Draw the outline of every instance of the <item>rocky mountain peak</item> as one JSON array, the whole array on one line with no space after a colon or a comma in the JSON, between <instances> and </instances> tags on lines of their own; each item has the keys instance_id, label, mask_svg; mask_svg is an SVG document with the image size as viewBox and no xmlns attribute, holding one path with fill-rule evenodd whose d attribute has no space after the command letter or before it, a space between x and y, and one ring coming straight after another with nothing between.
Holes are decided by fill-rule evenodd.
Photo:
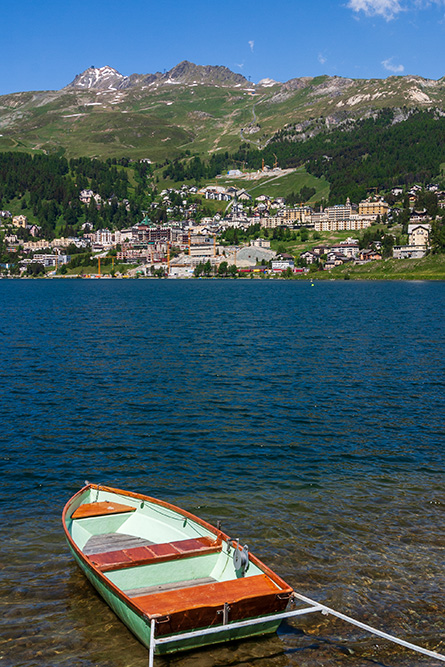
<instances>
[{"instance_id":1,"label":"rocky mountain peak","mask_svg":"<svg viewBox=\"0 0 445 667\"><path fill-rule=\"evenodd\" d=\"M128 77L121 74L116 70L109 66L97 68L93 66L78 75L74 79L66 88L106 90L115 90L150 85L154 83L161 85L173 83L187 85L201 84L240 87L249 84L243 75L235 73L225 66L200 66L185 60L166 72L153 74L133 74Z\"/></svg>"},{"instance_id":2,"label":"rocky mountain peak","mask_svg":"<svg viewBox=\"0 0 445 667\"><path fill-rule=\"evenodd\" d=\"M107 90L107 89L111 90L126 87L127 83L127 77L126 77L110 66L105 66L97 68L92 66L82 73L77 75L72 82L66 88L74 88L86 90L90 89Z\"/></svg>"},{"instance_id":3,"label":"rocky mountain peak","mask_svg":"<svg viewBox=\"0 0 445 667\"><path fill-rule=\"evenodd\" d=\"M289 80L283 84L283 89L289 91L294 91L302 89L306 87L310 84L314 77L300 77L298 78L293 78Z\"/></svg>"},{"instance_id":4,"label":"rocky mountain peak","mask_svg":"<svg viewBox=\"0 0 445 667\"><path fill-rule=\"evenodd\" d=\"M198 65L185 60L174 67L162 77L166 81L188 84L198 83L205 84L227 86L243 86L248 83L244 76L233 72L228 68L224 66Z\"/></svg>"}]
</instances>

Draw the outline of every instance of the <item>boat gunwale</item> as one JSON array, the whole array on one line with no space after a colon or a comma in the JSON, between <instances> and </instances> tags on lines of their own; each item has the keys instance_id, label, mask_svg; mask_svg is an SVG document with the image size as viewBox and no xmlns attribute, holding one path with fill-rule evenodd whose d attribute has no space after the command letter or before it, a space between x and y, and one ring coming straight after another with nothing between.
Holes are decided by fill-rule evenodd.
<instances>
[{"instance_id":1,"label":"boat gunwale","mask_svg":"<svg viewBox=\"0 0 445 667\"><path fill-rule=\"evenodd\" d=\"M65 504L62 514L62 521L65 535L69 545L84 565L98 577L102 584L107 588L135 613L141 618L151 620L163 617L156 614L151 615L144 612L122 590L106 577L99 567L95 566L77 545L68 530L67 521L71 516L67 516L74 501L89 489L101 490L149 502L173 511L196 522L211 532L218 539L229 542L233 539L219 529L197 516L168 502L138 493L92 483L86 485L73 495ZM249 559L280 588L276 595L293 594L293 589L258 558L249 552ZM265 621L268 615L264 615Z\"/></svg>"}]
</instances>

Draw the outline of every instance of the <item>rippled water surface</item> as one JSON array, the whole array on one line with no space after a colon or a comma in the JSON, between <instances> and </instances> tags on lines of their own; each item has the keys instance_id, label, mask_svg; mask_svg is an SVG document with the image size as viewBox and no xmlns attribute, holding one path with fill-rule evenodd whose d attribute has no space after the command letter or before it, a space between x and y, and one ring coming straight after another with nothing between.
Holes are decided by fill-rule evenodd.
<instances>
[{"instance_id":1,"label":"rippled water surface","mask_svg":"<svg viewBox=\"0 0 445 667\"><path fill-rule=\"evenodd\" d=\"M75 566L64 542L60 519L63 504L87 479L154 495L173 502L214 523L221 518L225 531L238 538L300 592L390 633L445 653L444 608L444 324L445 300L444 283L304 283L261 281L4 281L0 281L0 473L1 548L0 597L2 620L0 654L2 667L44 665L139 667L147 664L147 653L96 594ZM159 667L270 666L433 666L433 662L331 618L315 614L283 625L276 636L156 660Z\"/></svg>"}]
</instances>

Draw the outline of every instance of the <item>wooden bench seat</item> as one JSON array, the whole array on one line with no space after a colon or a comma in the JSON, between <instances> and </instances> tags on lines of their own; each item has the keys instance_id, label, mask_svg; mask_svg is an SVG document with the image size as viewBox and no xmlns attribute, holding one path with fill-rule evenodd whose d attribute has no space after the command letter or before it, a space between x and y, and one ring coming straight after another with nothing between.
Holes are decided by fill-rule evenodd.
<instances>
[{"instance_id":1,"label":"wooden bench seat","mask_svg":"<svg viewBox=\"0 0 445 667\"><path fill-rule=\"evenodd\" d=\"M100 502L94 502L81 505L75 510L71 516L72 519L77 519L88 518L107 515L123 513L133 512L137 509L135 507L126 505L112 501L102 501Z\"/></svg>"},{"instance_id":2,"label":"wooden bench seat","mask_svg":"<svg viewBox=\"0 0 445 667\"><path fill-rule=\"evenodd\" d=\"M178 589L204 585L211 583L216 583L217 580L212 577L197 578L199 579L186 580L175 582L150 586L134 589L125 590L125 594L129 597L138 597L166 591L170 591Z\"/></svg>"},{"instance_id":3,"label":"wooden bench seat","mask_svg":"<svg viewBox=\"0 0 445 667\"><path fill-rule=\"evenodd\" d=\"M227 581L212 583L134 597L132 601L140 610L150 618L158 619L156 630L157 635L168 634L222 623L221 613L225 603L229 605L229 622L259 616L270 613L278 613L286 608L292 590L289 586L283 590L264 574Z\"/></svg>"},{"instance_id":4,"label":"wooden bench seat","mask_svg":"<svg viewBox=\"0 0 445 667\"><path fill-rule=\"evenodd\" d=\"M141 565L163 562L196 556L206 554L215 553L221 551L222 546L220 542L213 541L208 537L196 538L167 543L155 544L87 555L91 562L103 572Z\"/></svg>"},{"instance_id":5,"label":"wooden bench seat","mask_svg":"<svg viewBox=\"0 0 445 667\"><path fill-rule=\"evenodd\" d=\"M106 552L115 551L119 551L136 547L149 546L154 544L155 542L129 534L113 532L114 533L100 533L89 538L83 548L83 553L87 555L95 555Z\"/></svg>"}]
</instances>

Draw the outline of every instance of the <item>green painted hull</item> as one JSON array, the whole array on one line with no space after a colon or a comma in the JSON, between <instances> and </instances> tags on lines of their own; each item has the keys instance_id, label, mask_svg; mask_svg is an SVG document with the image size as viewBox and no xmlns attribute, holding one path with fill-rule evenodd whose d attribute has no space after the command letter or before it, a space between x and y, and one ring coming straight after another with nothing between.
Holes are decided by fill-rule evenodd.
<instances>
[{"instance_id":1,"label":"green painted hull","mask_svg":"<svg viewBox=\"0 0 445 667\"><path fill-rule=\"evenodd\" d=\"M150 621L134 611L110 589L96 573L90 568L84 562L69 545L72 554L81 570L103 599L126 626L148 650L150 645ZM217 634L191 638L187 640L174 641L156 647L156 654L164 654L194 649L218 643L244 639L255 636L275 633L281 621L269 621L265 619L264 623L244 628L230 629L230 623L226 631Z\"/></svg>"},{"instance_id":2,"label":"green painted hull","mask_svg":"<svg viewBox=\"0 0 445 667\"><path fill-rule=\"evenodd\" d=\"M97 574L90 568L84 562L70 547L70 549L78 565L87 578L100 595L118 617L145 646L149 648L150 640L150 622L142 616L138 614L133 610L111 590Z\"/></svg>"},{"instance_id":3,"label":"green painted hull","mask_svg":"<svg viewBox=\"0 0 445 667\"><path fill-rule=\"evenodd\" d=\"M269 623L265 622L248 628L241 628L230 630L230 623L228 630L214 635L206 635L176 642L172 641L167 644L156 647L156 654L165 654L180 651L196 649L211 645L250 638L252 637L275 633L280 623L275 621Z\"/></svg>"},{"instance_id":4,"label":"green painted hull","mask_svg":"<svg viewBox=\"0 0 445 667\"><path fill-rule=\"evenodd\" d=\"M233 620L222 626L223 616L216 626L209 615L198 613L192 626L190 616L187 621L188 606L184 613L172 602L168 587L183 583L193 586L193 582L216 582L216 586L232 585L232 590L240 591L235 584L238 576L232 560L233 546L229 547L230 538L198 518L167 503L135 494L129 495L107 487L88 487L80 491L65 507L63 519L65 532L70 550L79 567L96 590L117 616L147 649L151 647L151 618L158 618L152 608L144 606L144 595L148 598L159 589L165 590L161 596L174 611L170 634L154 637L166 641L155 645L155 651L159 654L194 649L214 644L274 633L280 625L280 620L274 617L277 611L284 610L286 602L278 602L279 609L255 605L247 608L251 612L237 617L243 621L259 621L250 625L233 627L238 621ZM91 540L107 538L108 535L133 539L152 539L152 549L176 544L181 545L196 542L194 538L220 540L219 546L206 547L203 554L198 551L189 556L170 559L155 556L153 562L132 562L107 568L106 558L101 569L97 564L97 555L89 557L86 549ZM251 555L247 572L240 583L267 577L273 579L277 594L292 590L257 559ZM97 507L115 502L127 502L126 509L103 515L110 507L100 508L100 514L94 515ZM190 609L206 609L207 599L190 597ZM189 637L181 636L209 628L221 627L220 631ZM90 514L71 517L77 512L81 512L84 506L94 510ZM110 552L124 558L127 551L119 550ZM214 598L209 597L209 608L216 611ZM107 558L110 550L105 548ZM182 626L189 629L179 631Z\"/></svg>"}]
</instances>

